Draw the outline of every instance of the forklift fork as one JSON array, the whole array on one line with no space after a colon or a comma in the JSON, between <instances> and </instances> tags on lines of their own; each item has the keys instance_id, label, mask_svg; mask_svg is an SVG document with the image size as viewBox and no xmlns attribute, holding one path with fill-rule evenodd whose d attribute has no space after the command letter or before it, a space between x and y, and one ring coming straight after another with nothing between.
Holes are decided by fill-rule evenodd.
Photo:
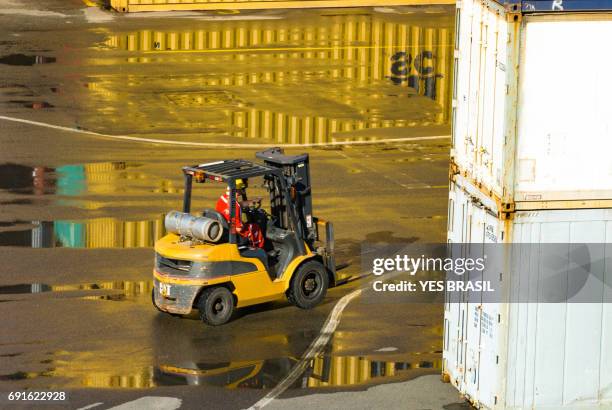
<instances>
[{"instance_id":1,"label":"forklift fork","mask_svg":"<svg viewBox=\"0 0 612 410\"><path fill-rule=\"evenodd\" d=\"M335 247L333 223L318 218L314 218L317 226L317 240L325 245L321 247L317 248L317 252L322 258L323 264L331 275L331 279L330 284L335 285L336 279ZM321 232L325 232L325 238L321 239Z\"/></svg>"}]
</instances>

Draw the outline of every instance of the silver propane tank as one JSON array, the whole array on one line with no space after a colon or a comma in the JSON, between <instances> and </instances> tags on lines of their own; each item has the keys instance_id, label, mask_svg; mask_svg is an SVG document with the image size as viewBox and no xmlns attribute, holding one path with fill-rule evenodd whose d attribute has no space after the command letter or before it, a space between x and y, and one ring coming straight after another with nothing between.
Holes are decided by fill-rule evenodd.
<instances>
[{"instance_id":1,"label":"silver propane tank","mask_svg":"<svg viewBox=\"0 0 612 410\"><path fill-rule=\"evenodd\" d=\"M205 241L216 243L221 239L223 232L223 227L218 221L207 217L200 217L177 211L170 211L165 217L165 225L166 231L172 233Z\"/></svg>"}]
</instances>

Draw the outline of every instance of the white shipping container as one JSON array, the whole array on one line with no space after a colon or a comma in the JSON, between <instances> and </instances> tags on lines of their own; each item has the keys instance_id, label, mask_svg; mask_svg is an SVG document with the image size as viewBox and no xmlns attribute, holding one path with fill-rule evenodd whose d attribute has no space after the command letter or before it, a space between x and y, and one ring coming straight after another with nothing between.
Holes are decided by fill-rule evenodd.
<instances>
[{"instance_id":1,"label":"white shipping container","mask_svg":"<svg viewBox=\"0 0 612 410\"><path fill-rule=\"evenodd\" d=\"M458 0L456 36L452 159L460 173L482 187L503 203L519 202L597 200L612 198L612 128L612 75L612 54L605 48L612 35L612 13L587 14L583 13L525 14L511 8L517 4L505 6L494 0ZM544 2L563 8L563 2ZM522 3L537 4L537 0Z\"/></svg>"},{"instance_id":2,"label":"white shipping container","mask_svg":"<svg viewBox=\"0 0 612 410\"><path fill-rule=\"evenodd\" d=\"M482 295L465 293L445 300L443 369L457 389L479 407L494 409L509 408L612 408L612 303L517 303L481 303ZM500 220L495 215L497 210L484 204L476 187L451 183L449 202L448 235L449 241L455 243L580 243L593 244L612 243L612 209L588 209L529 211L517 211L510 220ZM543 278L538 275L527 276L519 270L503 273L503 280L495 284L514 294L530 294L543 288ZM585 284L599 289L602 301L612 301L612 290L608 284L612 275L612 266L593 263L595 259L604 260L612 255L593 254L591 269L599 269L598 275L608 280ZM529 248L533 254L524 255L524 263L538 263L538 247ZM604 247L593 245L593 253L600 252Z\"/></svg>"}]
</instances>

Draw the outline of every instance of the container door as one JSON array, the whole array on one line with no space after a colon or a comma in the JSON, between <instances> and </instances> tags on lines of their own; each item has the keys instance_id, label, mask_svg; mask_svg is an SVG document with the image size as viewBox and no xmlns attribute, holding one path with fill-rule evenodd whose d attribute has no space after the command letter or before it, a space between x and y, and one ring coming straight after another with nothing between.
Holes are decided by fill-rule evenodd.
<instances>
[{"instance_id":1,"label":"container door","mask_svg":"<svg viewBox=\"0 0 612 410\"><path fill-rule=\"evenodd\" d=\"M494 2L480 2L464 1L458 10L457 29L457 58L455 114L453 128L453 157L460 169L467 172L469 178L491 190L499 196L503 195L502 176L504 170L503 150L505 142L506 75L508 36L508 28L503 7Z\"/></svg>"},{"instance_id":2,"label":"container door","mask_svg":"<svg viewBox=\"0 0 612 410\"><path fill-rule=\"evenodd\" d=\"M478 315L474 317L479 330L479 356L477 384L478 396L478 401L488 408L495 408L503 395L504 384L502 380L505 368L504 356L501 352L506 350L506 332L507 304L495 303L486 300L476 306ZM485 211L483 229L484 235L478 240L484 244L481 248L485 254L493 251L497 256L501 256L501 248L504 236L504 222ZM499 295L502 291L502 286L506 285L506 280L501 278L496 270L490 268L485 271L486 275L473 279L488 281ZM499 244L493 249L493 244ZM484 256L482 254L474 256L479 257Z\"/></svg>"},{"instance_id":3,"label":"container door","mask_svg":"<svg viewBox=\"0 0 612 410\"><path fill-rule=\"evenodd\" d=\"M505 339L498 327L499 304L483 303L482 293L471 292L447 294L445 302L444 345L444 367L451 380L461 392L488 406L494 406L502 384L498 357L500 340ZM480 205L476 205L472 196L459 185L452 183L449 202L448 237L450 243L468 245L453 248L453 252L462 252L458 256L476 258L483 257L485 250L485 244L496 243L502 240L501 230L503 226L491 211ZM490 279L477 277L477 273L471 273L471 280Z\"/></svg>"},{"instance_id":4,"label":"container door","mask_svg":"<svg viewBox=\"0 0 612 410\"><path fill-rule=\"evenodd\" d=\"M476 128L476 165L477 173L474 178L501 196L502 192L502 182L503 150L505 130L506 74L506 54L508 31L507 23L503 14L499 14L496 8L491 8L484 14L481 29L481 58L478 109Z\"/></svg>"},{"instance_id":5,"label":"container door","mask_svg":"<svg viewBox=\"0 0 612 410\"><path fill-rule=\"evenodd\" d=\"M443 352L444 370L450 378L452 383L460 389L463 382L464 372L464 359L463 338L465 318L465 313L461 306L461 299L454 294L452 299L448 293L445 300L444 325L444 347ZM455 184L451 183L449 195L448 226L448 243L464 243L468 230L468 219L467 215L469 202L467 197L463 191Z\"/></svg>"},{"instance_id":6,"label":"container door","mask_svg":"<svg viewBox=\"0 0 612 410\"><path fill-rule=\"evenodd\" d=\"M518 136L516 166L515 201L612 199L612 105L609 100L612 93L612 55L606 46L608 39L612 38L612 18L609 14L591 15L564 15L527 17L522 40L519 86Z\"/></svg>"},{"instance_id":7,"label":"container door","mask_svg":"<svg viewBox=\"0 0 612 410\"><path fill-rule=\"evenodd\" d=\"M465 346L466 351L464 391L477 402L491 408L497 403L496 396L500 395L501 378L502 374L498 359L500 342L506 337L500 332L498 318L500 305L495 303L484 303L483 292L465 292L463 305L466 313ZM471 233L469 250L465 256L472 258L480 258L485 256L490 244L498 242L501 237L502 223L485 208L473 204L470 208L471 216ZM496 279L477 272L469 273L471 281L489 280L497 286L498 284ZM494 272L486 271L488 275Z\"/></svg>"}]
</instances>

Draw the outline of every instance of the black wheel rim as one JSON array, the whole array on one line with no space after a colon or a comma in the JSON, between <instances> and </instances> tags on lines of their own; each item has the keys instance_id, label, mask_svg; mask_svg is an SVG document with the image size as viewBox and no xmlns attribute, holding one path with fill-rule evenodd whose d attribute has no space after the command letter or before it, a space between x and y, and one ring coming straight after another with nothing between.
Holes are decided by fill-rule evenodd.
<instances>
[{"instance_id":1,"label":"black wheel rim","mask_svg":"<svg viewBox=\"0 0 612 410\"><path fill-rule=\"evenodd\" d=\"M322 281L321 274L318 272L313 270L308 272L303 278L301 282L301 291L304 297L308 299L314 299L318 297L321 292L322 288Z\"/></svg>"},{"instance_id":2,"label":"black wheel rim","mask_svg":"<svg viewBox=\"0 0 612 410\"><path fill-rule=\"evenodd\" d=\"M224 315L228 308L228 303L227 299L221 296L217 297L216 297L212 300L211 307L211 311L214 316L224 316Z\"/></svg>"}]
</instances>

